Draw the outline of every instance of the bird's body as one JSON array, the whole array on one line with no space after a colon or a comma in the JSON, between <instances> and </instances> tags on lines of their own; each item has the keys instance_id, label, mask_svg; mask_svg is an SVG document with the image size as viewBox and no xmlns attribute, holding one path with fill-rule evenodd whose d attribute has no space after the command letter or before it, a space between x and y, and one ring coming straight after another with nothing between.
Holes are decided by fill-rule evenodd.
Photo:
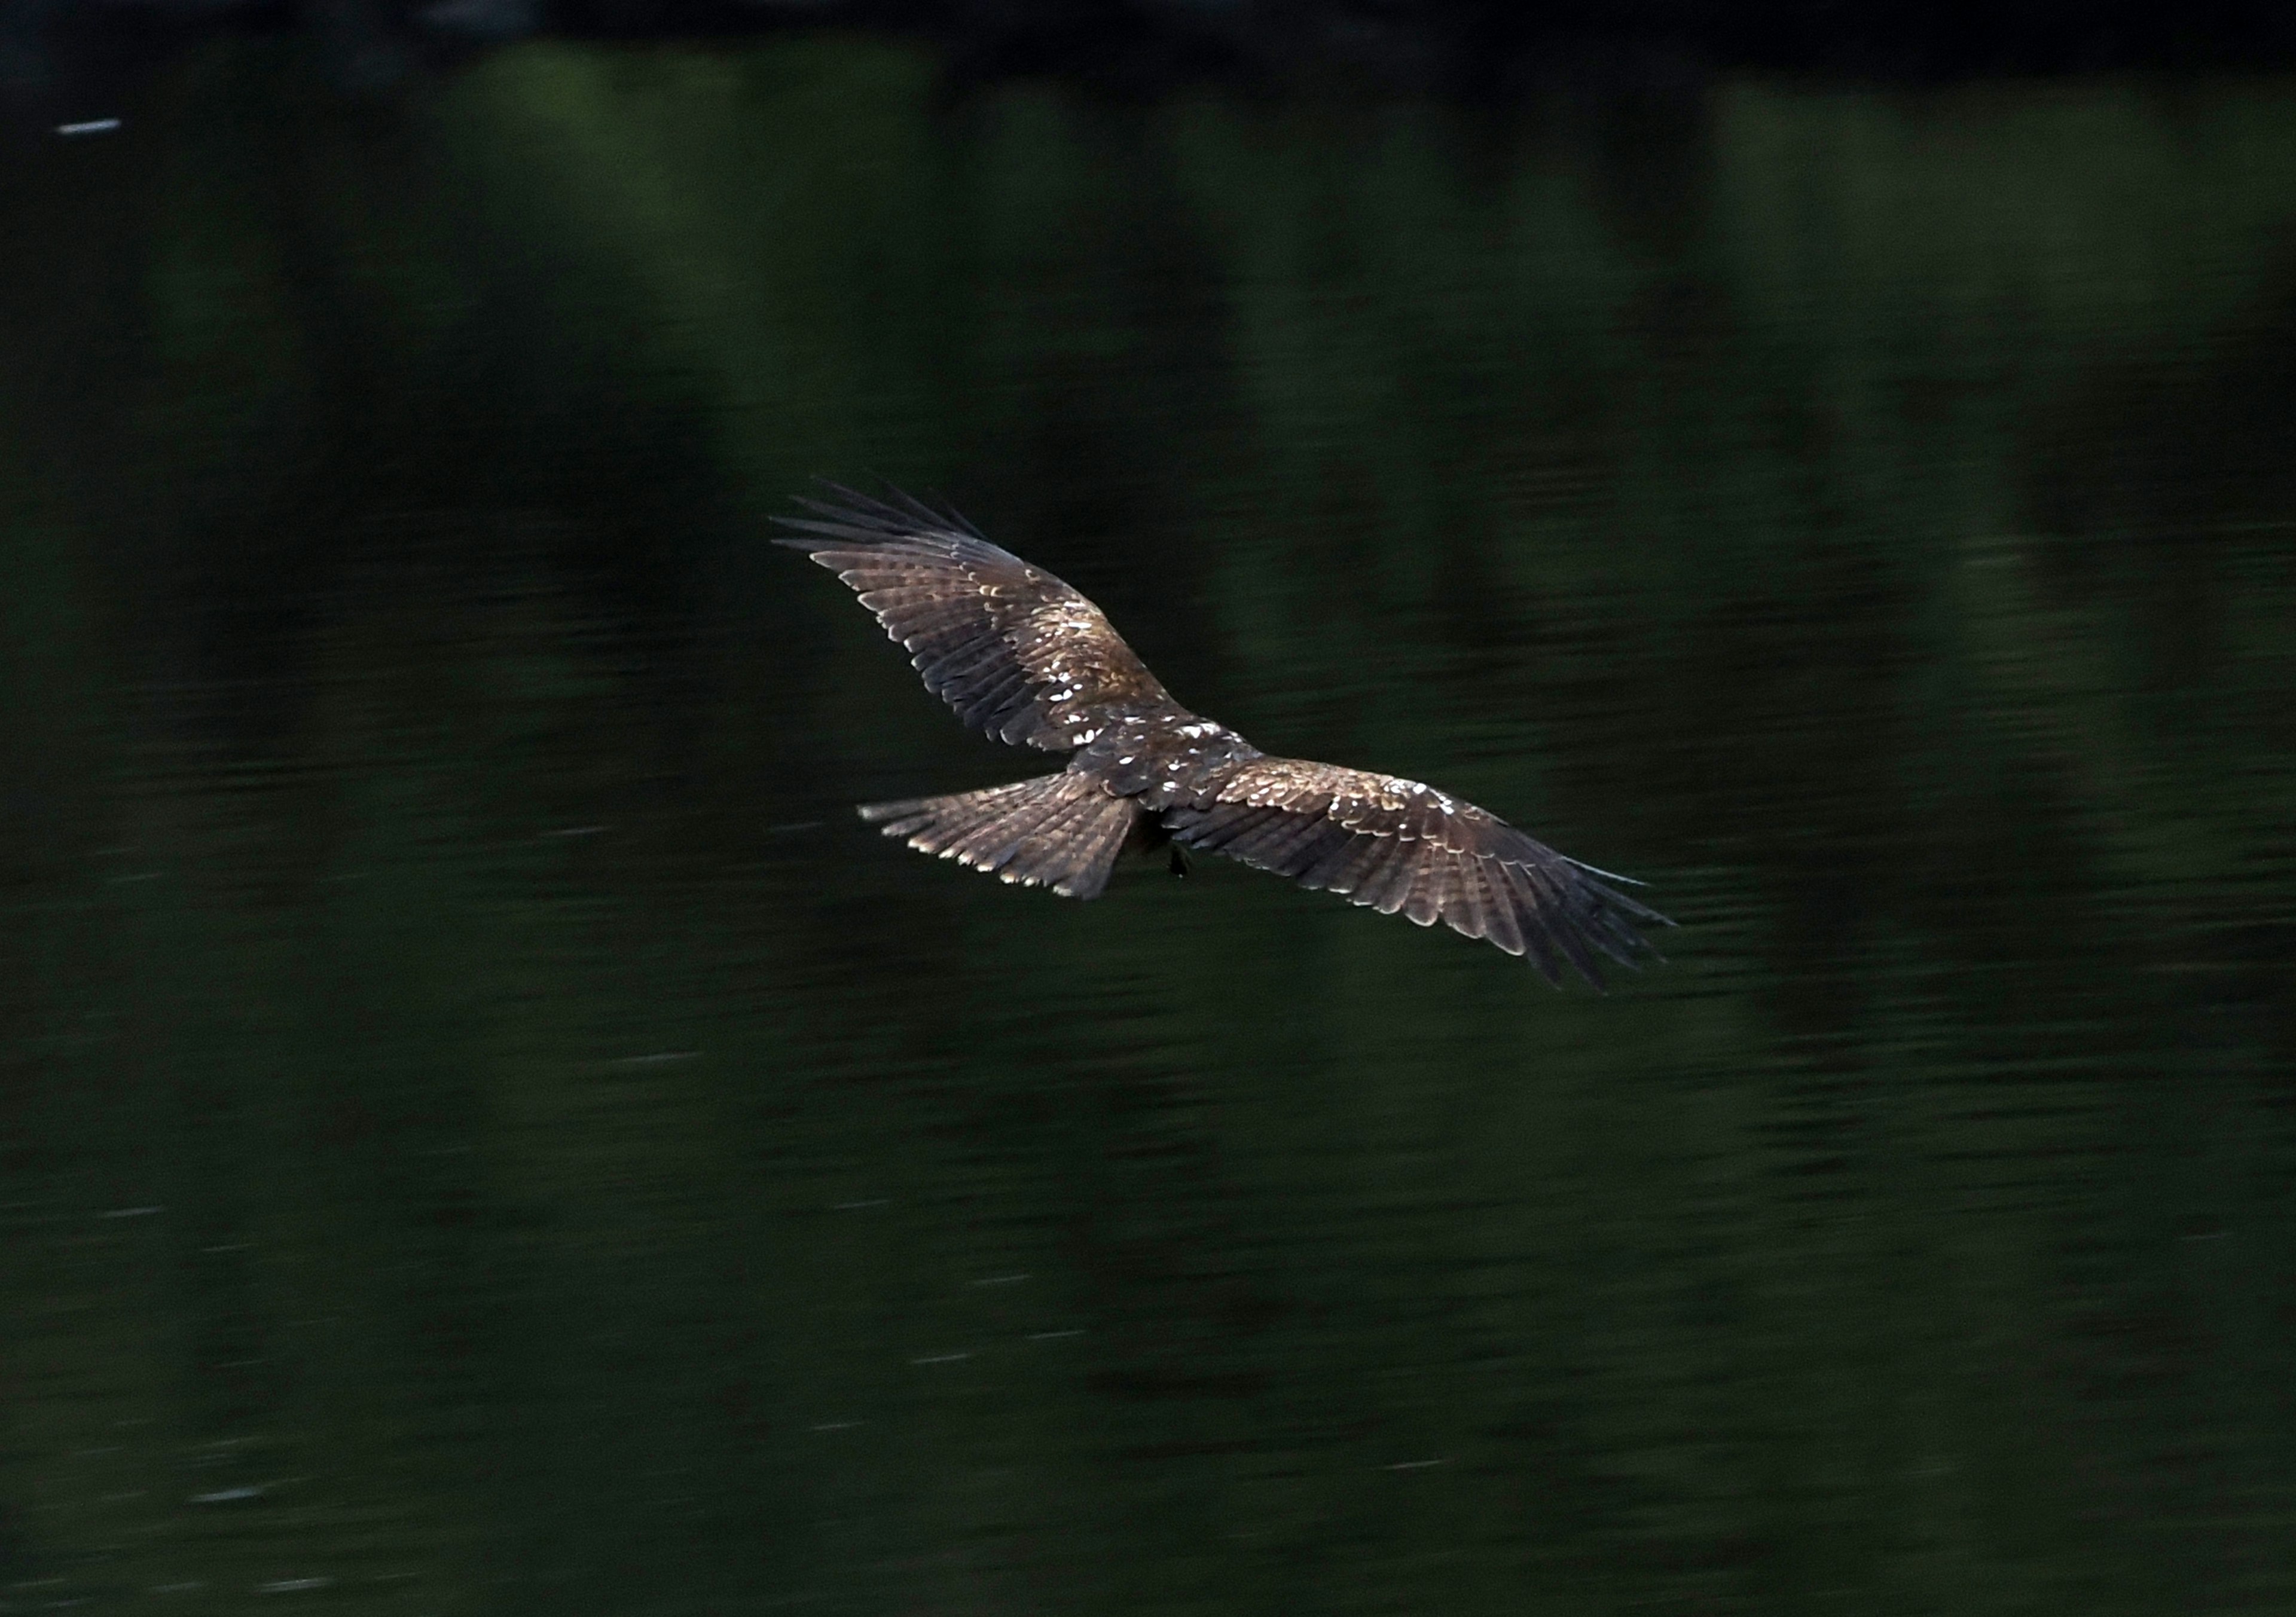
<instances>
[{"instance_id":1,"label":"bird's body","mask_svg":"<svg viewBox=\"0 0 2296 1617\"><path fill-rule=\"evenodd\" d=\"M1071 754L1062 772L971 793L862 806L861 816L917 848L1075 898L1096 897L1124 849L1171 844L1224 854L1425 926L1436 921L1533 960L1552 982L1565 960L1599 984L1596 951L1629 965L1645 944L1636 927L1665 919L1604 883L1603 873L1557 853L1481 809L1415 780L1265 754L1226 726L1188 711L1169 695L1088 600L1058 579L991 544L968 524L898 494L882 502L840 489L835 501L804 501L814 516L783 520L809 537L783 541L839 574L905 649L928 685L970 724L1005 741Z\"/></svg>"}]
</instances>

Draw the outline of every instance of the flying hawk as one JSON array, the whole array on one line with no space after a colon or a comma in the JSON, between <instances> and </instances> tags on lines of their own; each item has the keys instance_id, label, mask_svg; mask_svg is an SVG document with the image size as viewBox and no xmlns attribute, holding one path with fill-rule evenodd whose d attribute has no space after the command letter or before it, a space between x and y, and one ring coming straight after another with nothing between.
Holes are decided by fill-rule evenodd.
<instances>
[{"instance_id":1,"label":"flying hawk","mask_svg":"<svg viewBox=\"0 0 2296 1617\"><path fill-rule=\"evenodd\" d=\"M969 523L891 490L882 502L831 484L834 500L800 499L812 516L776 519L806 537L777 540L837 574L908 653L926 684L968 724L1002 740L1071 755L1063 772L972 792L860 806L860 816L918 849L1070 897L1098 896L1122 850L1173 845L1221 853L1426 927L1439 919L1457 932L1531 959L1550 983L1560 983L1563 960L1600 987L1596 952L1633 967L1642 925L1673 923L1603 880L1626 881L1553 851L1481 809L1415 780L1264 754L1227 727L1187 711L1170 696L1088 599L1054 576L992 544Z\"/></svg>"}]
</instances>

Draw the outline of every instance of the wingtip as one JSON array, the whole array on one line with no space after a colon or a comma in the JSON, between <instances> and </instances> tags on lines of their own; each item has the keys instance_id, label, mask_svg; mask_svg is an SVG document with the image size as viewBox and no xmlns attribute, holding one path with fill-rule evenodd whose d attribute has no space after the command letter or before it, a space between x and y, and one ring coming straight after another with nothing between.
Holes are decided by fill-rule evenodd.
<instances>
[{"instance_id":1,"label":"wingtip","mask_svg":"<svg viewBox=\"0 0 2296 1617\"><path fill-rule=\"evenodd\" d=\"M923 531L947 533L982 541L980 529L943 499L937 504L914 495L889 480L884 481L882 494L873 494L825 476L816 476L812 481L826 498L809 494L792 494L793 502L814 515L883 530L885 536ZM777 516L772 520L787 527L804 527L806 519Z\"/></svg>"},{"instance_id":2,"label":"wingtip","mask_svg":"<svg viewBox=\"0 0 2296 1617\"><path fill-rule=\"evenodd\" d=\"M1588 862L1566 854L1556 853L1556 857L1581 870L1601 878L1635 886L1648 886L1646 882L1595 866Z\"/></svg>"}]
</instances>

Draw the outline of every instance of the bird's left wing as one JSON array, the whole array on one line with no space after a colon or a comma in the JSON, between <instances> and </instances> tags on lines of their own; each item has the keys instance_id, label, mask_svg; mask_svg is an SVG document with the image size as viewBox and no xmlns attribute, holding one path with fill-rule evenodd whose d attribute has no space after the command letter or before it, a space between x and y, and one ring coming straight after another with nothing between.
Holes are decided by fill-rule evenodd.
<instances>
[{"instance_id":1,"label":"bird's left wing","mask_svg":"<svg viewBox=\"0 0 2296 1617\"><path fill-rule=\"evenodd\" d=\"M853 588L892 638L906 649L928 688L948 703L964 723L1007 742L1057 751L1085 746L1104 727L1110 707L1171 700L1092 601L1053 575L990 543L967 523L895 492L883 502L832 485L834 499L800 501L813 515L776 520L808 536L775 542L804 551Z\"/></svg>"},{"instance_id":2,"label":"bird's left wing","mask_svg":"<svg viewBox=\"0 0 2296 1617\"><path fill-rule=\"evenodd\" d=\"M1607 884L1602 873L1562 855L1487 812L1416 781L1302 760L1259 756L1237 764L1197 798L1164 810L1163 822L1177 842L1223 854L1390 914L1402 911L1422 927L1440 919L1456 931L1532 960L1550 982L1559 982L1564 959L1599 988L1596 951L1629 967L1646 944L1637 927L1670 921Z\"/></svg>"}]
</instances>

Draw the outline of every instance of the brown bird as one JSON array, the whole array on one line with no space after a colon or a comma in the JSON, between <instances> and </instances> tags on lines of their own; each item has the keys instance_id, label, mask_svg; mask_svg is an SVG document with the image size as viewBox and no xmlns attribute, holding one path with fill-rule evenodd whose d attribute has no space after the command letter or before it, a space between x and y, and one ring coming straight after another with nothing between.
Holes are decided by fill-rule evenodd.
<instances>
[{"instance_id":1,"label":"brown bird","mask_svg":"<svg viewBox=\"0 0 2296 1617\"><path fill-rule=\"evenodd\" d=\"M1631 967L1648 944L1636 927L1671 921L1605 883L1628 880L1563 856L1478 807L1414 780L1261 753L1231 729L1185 709L1168 694L1089 600L1061 580L992 544L967 522L894 491L882 502L831 484L834 500L800 499L813 516L776 519L808 536L775 542L804 551L849 585L963 722L1004 741L1072 755L1063 772L972 792L860 806L859 815L915 848L1070 897L1098 896L1122 850L1173 845L1221 853L1426 927L1439 919L1457 932L1529 959L1554 984L1566 960L1599 988L1596 952Z\"/></svg>"}]
</instances>

